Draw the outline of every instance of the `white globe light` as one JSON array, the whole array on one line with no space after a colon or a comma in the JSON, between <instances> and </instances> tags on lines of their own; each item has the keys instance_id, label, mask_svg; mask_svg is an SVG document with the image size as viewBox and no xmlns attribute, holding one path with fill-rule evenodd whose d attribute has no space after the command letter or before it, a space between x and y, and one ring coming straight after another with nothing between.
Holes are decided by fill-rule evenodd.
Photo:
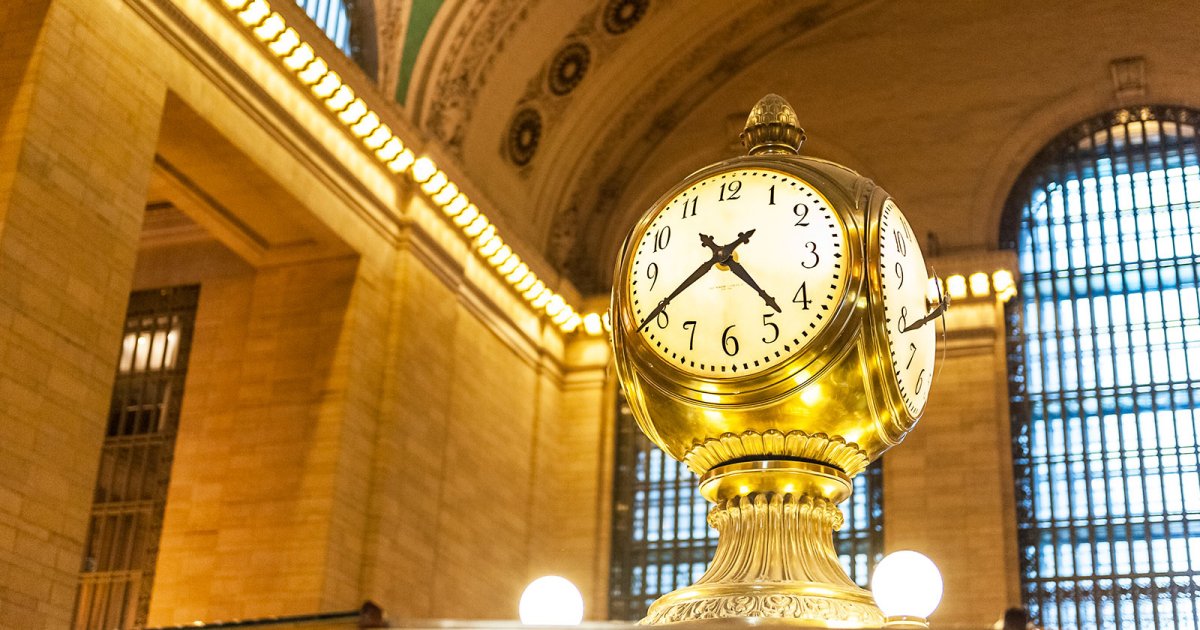
<instances>
[{"instance_id":1,"label":"white globe light","mask_svg":"<svg viewBox=\"0 0 1200 630\"><path fill-rule=\"evenodd\" d=\"M580 624L583 617L583 600L580 592L570 581L558 576L543 576L531 582L524 591L519 604L519 615L522 623L529 625L548 625L563 626Z\"/></svg>"},{"instance_id":2,"label":"white globe light","mask_svg":"<svg viewBox=\"0 0 1200 630\"><path fill-rule=\"evenodd\" d=\"M928 618L937 607L940 602L943 591L943 583L939 570L929 558L915 551L897 551L883 558L874 570L871 582L876 603L886 617L909 617Z\"/></svg>"}]
</instances>

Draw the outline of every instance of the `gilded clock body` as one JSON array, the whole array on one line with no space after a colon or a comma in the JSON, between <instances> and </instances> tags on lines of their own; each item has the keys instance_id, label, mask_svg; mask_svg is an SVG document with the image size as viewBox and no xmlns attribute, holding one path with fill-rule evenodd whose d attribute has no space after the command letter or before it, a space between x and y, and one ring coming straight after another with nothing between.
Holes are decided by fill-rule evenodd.
<instances>
[{"instance_id":1,"label":"gilded clock body","mask_svg":"<svg viewBox=\"0 0 1200 630\"><path fill-rule=\"evenodd\" d=\"M904 234L907 258L898 255L892 231L881 232L881 221L907 226L891 198L868 179L834 163L792 155L760 155L733 159L696 172L663 196L646 214L627 239L617 272L612 309L618 371L642 430L663 449L701 474L728 460L778 456L828 462L851 477L904 436L923 410L923 397L912 392L917 375L902 383L891 360L892 346L920 341L921 388L927 395L932 366L932 325L901 334L884 309L900 302L910 323L924 316L926 273L910 228ZM731 257L741 269L712 261L715 249L734 244ZM907 274L903 294L887 274L899 262ZM676 289L703 268L703 273L672 297ZM910 287L920 287L915 306Z\"/></svg>"},{"instance_id":2,"label":"gilded clock body","mask_svg":"<svg viewBox=\"0 0 1200 630\"><path fill-rule=\"evenodd\" d=\"M651 606L643 624L667 624L713 618L759 625L764 619L813 627L879 627L885 622L870 593L851 582L840 565L831 538L844 519L837 506L851 494L851 478L906 435L923 412L934 367L933 321L944 305L928 313L925 298L927 274L916 238L898 206L884 190L847 167L798 155L804 136L788 103L771 94L754 107L742 137L750 154L701 169L665 193L644 215L624 243L616 271L611 311L617 372L640 429L659 447L700 475L700 492L714 504L708 522L721 533L715 556L706 573L694 584L663 596Z\"/></svg>"}]
</instances>

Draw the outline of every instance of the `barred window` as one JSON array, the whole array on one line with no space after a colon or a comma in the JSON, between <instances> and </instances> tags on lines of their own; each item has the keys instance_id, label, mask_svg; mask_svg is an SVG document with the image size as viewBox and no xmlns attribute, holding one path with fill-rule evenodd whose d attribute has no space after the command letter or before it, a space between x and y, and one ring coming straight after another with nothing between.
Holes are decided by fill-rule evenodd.
<instances>
[{"instance_id":1,"label":"barred window","mask_svg":"<svg viewBox=\"0 0 1200 630\"><path fill-rule=\"evenodd\" d=\"M1053 140L1028 166L1008 202L1003 240L1018 252L1021 275L1020 298L1009 306L1009 359L1022 592L1027 605L1043 626L1059 628L1200 628L1200 461L1200 317L1197 273L1200 268L1200 184L1196 130L1200 112L1170 107L1123 109L1080 124Z\"/></svg>"},{"instance_id":2,"label":"barred window","mask_svg":"<svg viewBox=\"0 0 1200 630\"><path fill-rule=\"evenodd\" d=\"M641 433L623 396L619 396L617 405L612 552L610 578L609 617L615 620L636 620L644 616L650 604L660 596L691 584L704 573L715 553L718 535L706 522L710 506L699 493L698 479L685 465L670 458ZM882 555L882 464L878 461L853 479L853 493L848 501L840 506L845 516L844 526L834 533L835 546L847 574L861 586L866 587L870 572Z\"/></svg>"},{"instance_id":3,"label":"barred window","mask_svg":"<svg viewBox=\"0 0 1200 630\"><path fill-rule=\"evenodd\" d=\"M295 0L298 4L326 34L332 42L348 56L353 57L351 42L351 32L349 14L344 0Z\"/></svg>"},{"instance_id":4,"label":"barred window","mask_svg":"<svg viewBox=\"0 0 1200 630\"><path fill-rule=\"evenodd\" d=\"M102 450L76 602L74 628L81 630L144 627L147 617L191 339L199 291L198 285L133 293L130 299L114 385L105 441Z\"/></svg>"}]
</instances>

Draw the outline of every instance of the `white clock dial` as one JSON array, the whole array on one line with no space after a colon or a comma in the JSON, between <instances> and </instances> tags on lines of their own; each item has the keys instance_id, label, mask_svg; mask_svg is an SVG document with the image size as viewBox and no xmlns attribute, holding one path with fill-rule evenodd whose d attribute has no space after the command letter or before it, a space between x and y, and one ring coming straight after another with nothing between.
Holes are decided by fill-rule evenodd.
<instances>
[{"instance_id":1,"label":"white clock dial","mask_svg":"<svg viewBox=\"0 0 1200 630\"><path fill-rule=\"evenodd\" d=\"M711 378L733 378L753 375L779 365L802 350L830 321L847 282L845 226L827 200L809 184L790 175L766 168L743 168L712 175L683 190L660 207L637 242L627 282L629 298L638 332L647 344L666 361L689 375Z\"/></svg>"},{"instance_id":2,"label":"white clock dial","mask_svg":"<svg viewBox=\"0 0 1200 630\"><path fill-rule=\"evenodd\" d=\"M934 367L936 339L935 322L926 320L928 275L922 254L908 222L894 202L889 199L884 204L879 222L880 277L889 355L895 379L903 402L909 414L915 418L920 416L927 400Z\"/></svg>"}]
</instances>

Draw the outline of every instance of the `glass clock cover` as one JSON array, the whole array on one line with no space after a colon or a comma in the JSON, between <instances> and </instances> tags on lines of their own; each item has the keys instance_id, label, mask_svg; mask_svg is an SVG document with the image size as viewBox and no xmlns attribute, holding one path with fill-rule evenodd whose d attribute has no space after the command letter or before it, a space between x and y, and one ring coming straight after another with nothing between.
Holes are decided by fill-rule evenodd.
<instances>
[{"instance_id":1,"label":"glass clock cover","mask_svg":"<svg viewBox=\"0 0 1200 630\"><path fill-rule=\"evenodd\" d=\"M695 378L727 378L751 376L779 365L803 349L829 322L846 286L845 227L826 199L804 180L769 168L747 167L719 172L694 183L664 203L651 218L644 233L631 246L634 250L627 287L638 336L664 360Z\"/></svg>"}]
</instances>

